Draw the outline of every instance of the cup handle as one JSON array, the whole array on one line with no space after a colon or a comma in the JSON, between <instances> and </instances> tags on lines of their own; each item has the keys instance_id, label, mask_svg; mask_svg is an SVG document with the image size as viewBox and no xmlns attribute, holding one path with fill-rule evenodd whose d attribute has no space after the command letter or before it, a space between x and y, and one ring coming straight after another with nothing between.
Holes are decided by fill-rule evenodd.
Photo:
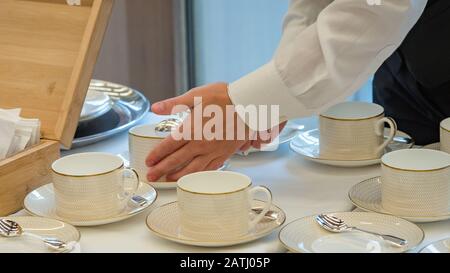
<instances>
[{"instance_id":1,"label":"cup handle","mask_svg":"<svg viewBox=\"0 0 450 273\"><path fill-rule=\"evenodd\" d=\"M122 182L123 194L120 199L123 201L129 201L134 195L137 191L138 190L140 181L139 180L139 176L136 170L132 168L127 167L122 170ZM134 177L131 187L127 187L125 180L125 176L127 173Z\"/></svg>"},{"instance_id":2,"label":"cup handle","mask_svg":"<svg viewBox=\"0 0 450 273\"><path fill-rule=\"evenodd\" d=\"M265 215L269 210L272 204L272 194L268 188L266 187L261 186L258 186L251 188L248 193L249 195L249 199L250 203L254 198L253 198L256 193L261 192L265 193L267 197L267 201L265 206L261 212L251 221L250 220L249 229L250 230L254 229L257 224L262 220Z\"/></svg>"},{"instance_id":3,"label":"cup handle","mask_svg":"<svg viewBox=\"0 0 450 273\"><path fill-rule=\"evenodd\" d=\"M390 131L388 139L384 141L384 143L376 149L376 153L382 153L383 150L387 147L390 142L392 142L397 132L397 125L394 119L393 119L389 117L385 117L379 120L378 120L375 126L375 131L378 136L383 136L384 138L384 133L385 123L389 123Z\"/></svg>"}]
</instances>

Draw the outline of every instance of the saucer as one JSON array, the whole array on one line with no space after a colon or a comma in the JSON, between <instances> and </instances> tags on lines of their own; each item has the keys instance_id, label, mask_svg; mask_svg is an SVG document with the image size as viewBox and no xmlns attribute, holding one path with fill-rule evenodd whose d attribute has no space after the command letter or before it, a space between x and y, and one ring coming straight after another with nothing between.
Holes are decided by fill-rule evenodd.
<instances>
[{"instance_id":1,"label":"saucer","mask_svg":"<svg viewBox=\"0 0 450 273\"><path fill-rule=\"evenodd\" d=\"M2 219L8 219L17 222L22 227L25 232L34 234L43 237L48 237L55 238L74 246L79 245L80 235L79 231L71 225L57 220L45 218L28 216L17 216L15 217L2 217ZM0 253L59 253L59 252L51 249L46 246L39 240L30 236L24 235L23 236L14 238L8 238L0 237ZM73 252L69 248L66 252Z\"/></svg>"},{"instance_id":2,"label":"saucer","mask_svg":"<svg viewBox=\"0 0 450 273\"><path fill-rule=\"evenodd\" d=\"M381 181L380 177L376 177L364 181L357 184L352 187L349 192L349 198L354 205L363 210L373 212L390 215L393 215L382 207L381 197L382 193L381 188ZM405 216L395 215L395 216L414 222L435 222L450 219L450 211L447 215L433 216Z\"/></svg>"},{"instance_id":3,"label":"saucer","mask_svg":"<svg viewBox=\"0 0 450 273\"><path fill-rule=\"evenodd\" d=\"M423 248L419 253L450 253L450 238L447 238L430 244Z\"/></svg>"},{"instance_id":4,"label":"saucer","mask_svg":"<svg viewBox=\"0 0 450 273\"><path fill-rule=\"evenodd\" d=\"M161 190L172 189L176 189L177 185L177 182L153 182L141 181L141 183L149 184L150 185L156 189ZM124 161L124 165L128 168L130 164L129 161L129 152L127 151L116 155L119 156ZM217 170L222 171L226 170L229 167L230 163L228 159L226 162Z\"/></svg>"},{"instance_id":5,"label":"saucer","mask_svg":"<svg viewBox=\"0 0 450 273\"><path fill-rule=\"evenodd\" d=\"M118 222L127 219L140 213L153 204L157 197L157 193L153 187L144 183L140 183L139 188L136 194L144 198L147 202L141 206L130 201L125 210L117 215L106 219L72 221L74 220L67 220L57 215L56 211L56 207L54 199L54 193L53 184L50 183L39 188L31 192L25 197L24 204L25 210L32 215L37 216L54 219L66 222L76 226L95 226Z\"/></svg>"},{"instance_id":6,"label":"saucer","mask_svg":"<svg viewBox=\"0 0 450 273\"><path fill-rule=\"evenodd\" d=\"M381 158L362 160L344 160L324 158L320 157L320 134L319 129L314 129L302 133L292 140L289 147L295 152L303 156L305 159L322 164L341 167L360 167L378 164L381 162ZM410 149L414 144L414 140L410 136L405 133L398 131L393 141L389 144L385 150L385 153L397 150L406 149ZM384 131L388 135L388 129Z\"/></svg>"},{"instance_id":7,"label":"saucer","mask_svg":"<svg viewBox=\"0 0 450 273\"><path fill-rule=\"evenodd\" d=\"M264 218L261 222L257 224L255 230L242 237L231 240L217 241L201 241L181 235L180 228L178 205L177 201L172 203L169 203L155 209L148 215L146 222L148 228L157 236L167 240L187 245L207 247L219 247L230 246L247 243L259 239L268 235L271 233L285 222L286 216L282 209L274 205L271 206L270 210L278 213L277 219L275 220L271 218ZM254 207L262 207L265 203L264 201L254 200Z\"/></svg>"},{"instance_id":8,"label":"saucer","mask_svg":"<svg viewBox=\"0 0 450 273\"><path fill-rule=\"evenodd\" d=\"M403 219L392 216L380 214L364 212L340 212L342 213L330 213L344 220L349 226L353 226L370 231L397 236L408 240L408 245L404 247L397 247L393 246L377 236L356 231L340 233L332 233L325 230L316 223L315 216L310 216L299 219L283 227L279 234L279 240L290 252L303 253L396 253L409 251L419 245L424 239L424 231L416 225Z\"/></svg>"}]
</instances>

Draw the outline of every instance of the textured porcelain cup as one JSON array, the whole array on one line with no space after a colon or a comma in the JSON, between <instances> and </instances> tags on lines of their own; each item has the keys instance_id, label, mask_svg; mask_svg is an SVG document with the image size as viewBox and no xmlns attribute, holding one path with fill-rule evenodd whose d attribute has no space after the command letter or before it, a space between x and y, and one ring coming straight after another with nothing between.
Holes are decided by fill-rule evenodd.
<instances>
[{"instance_id":1,"label":"textured porcelain cup","mask_svg":"<svg viewBox=\"0 0 450 273\"><path fill-rule=\"evenodd\" d=\"M272 198L271 192L267 188L259 186L252 187L251 179L245 175L233 172L223 171L207 171L191 174L183 177L178 181L177 194L180 217L181 232L183 235L196 240L221 242L223 240L235 239L247 234L260 222L271 206ZM252 219L251 216L251 202L257 193L264 194L267 200L266 204L261 213Z\"/></svg>"},{"instance_id":2,"label":"textured porcelain cup","mask_svg":"<svg viewBox=\"0 0 450 273\"><path fill-rule=\"evenodd\" d=\"M402 216L419 216L421 217L447 215L450 211L450 155L444 152L425 149L412 149L410 150L401 150L389 153L382 157L382 205L386 210L395 215Z\"/></svg>"},{"instance_id":3,"label":"textured porcelain cup","mask_svg":"<svg viewBox=\"0 0 450 273\"><path fill-rule=\"evenodd\" d=\"M445 152L450 153L450 118L447 118L440 123L440 149Z\"/></svg>"},{"instance_id":4,"label":"textured porcelain cup","mask_svg":"<svg viewBox=\"0 0 450 273\"><path fill-rule=\"evenodd\" d=\"M141 180L148 183L147 176L148 168L146 164L146 159L150 151L152 151L155 147L161 143L163 139L167 137L170 133L170 131L157 131L158 124L151 124L149 125L144 125L135 127L129 130L129 144L130 162L130 166L135 169L138 173ZM162 177L157 181L151 181L154 182L166 182L166 178Z\"/></svg>"},{"instance_id":5,"label":"textured porcelain cup","mask_svg":"<svg viewBox=\"0 0 450 273\"><path fill-rule=\"evenodd\" d=\"M81 153L64 157L56 161L52 164L53 182L55 194L56 210L57 214L66 219L75 221L105 219L116 215L124 210L128 202L135 193L139 184L139 179L137 174L133 169L125 168L121 158L112 154L102 153ZM128 175L133 179L125 179Z\"/></svg>"},{"instance_id":6,"label":"textured porcelain cup","mask_svg":"<svg viewBox=\"0 0 450 273\"><path fill-rule=\"evenodd\" d=\"M384 117L384 108L376 104L360 102L345 102L336 105L330 108L319 116L320 129L320 157L341 160L367 160L380 158L386 147L393 139L397 131L397 127L395 122L392 118ZM387 140L384 140L384 132L385 122L390 126L390 132Z\"/></svg>"}]
</instances>

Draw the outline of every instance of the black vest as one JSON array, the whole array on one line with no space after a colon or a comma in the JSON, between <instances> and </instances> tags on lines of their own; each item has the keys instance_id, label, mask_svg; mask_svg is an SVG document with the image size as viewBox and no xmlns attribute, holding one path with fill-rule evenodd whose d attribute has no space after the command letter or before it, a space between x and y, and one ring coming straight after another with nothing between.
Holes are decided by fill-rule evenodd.
<instances>
[{"instance_id":1,"label":"black vest","mask_svg":"<svg viewBox=\"0 0 450 273\"><path fill-rule=\"evenodd\" d=\"M444 119L450 116L450 0L429 0L424 13L398 49L380 68L375 75L374 82L374 102L384 106L387 116L393 117L399 125L399 129L409 134L415 138L417 144L422 145L439 141L439 123Z\"/></svg>"}]
</instances>

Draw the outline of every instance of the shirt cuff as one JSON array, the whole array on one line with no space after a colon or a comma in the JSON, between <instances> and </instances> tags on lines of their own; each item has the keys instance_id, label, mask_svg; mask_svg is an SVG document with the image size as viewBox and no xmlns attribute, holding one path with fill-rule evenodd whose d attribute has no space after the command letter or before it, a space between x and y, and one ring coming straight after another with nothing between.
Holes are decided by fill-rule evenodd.
<instances>
[{"instance_id":1,"label":"shirt cuff","mask_svg":"<svg viewBox=\"0 0 450 273\"><path fill-rule=\"evenodd\" d=\"M230 84L228 92L230 98L236 109L237 114L248 125L251 130L258 131L264 131L270 129L271 122L260 121L263 119L270 121L272 106L278 106L279 112L278 122L271 125L276 125L289 119L299 117L305 108L291 92L285 84L279 74L273 61L272 61L257 70ZM249 122L248 115L246 115L249 106L251 107L255 106L257 110L257 120L260 122ZM265 111L261 107L267 108L269 111ZM263 114L267 115L264 118Z\"/></svg>"}]
</instances>

